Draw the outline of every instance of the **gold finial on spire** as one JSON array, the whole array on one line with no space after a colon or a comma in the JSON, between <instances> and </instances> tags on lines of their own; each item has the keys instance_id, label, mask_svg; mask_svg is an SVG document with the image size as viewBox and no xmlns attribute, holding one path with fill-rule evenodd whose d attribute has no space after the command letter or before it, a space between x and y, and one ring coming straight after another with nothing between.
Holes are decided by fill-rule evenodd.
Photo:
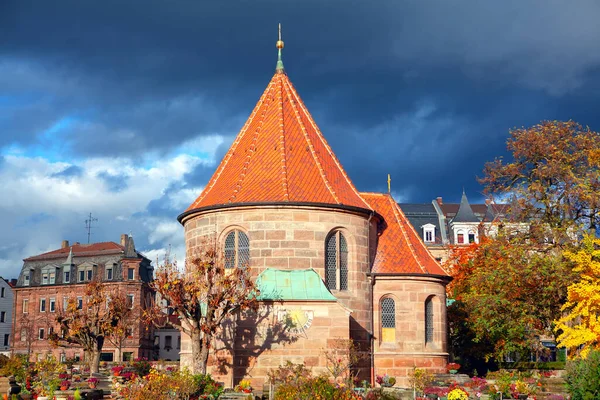
<instances>
[{"instance_id":1,"label":"gold finial on spire","mask_svg":"<svg viewBox=\"0 0 600 400\"><path fill-rule=\"evenodd\" d=\"M283 63L281 57L282 50L284 47L284 43L281 38L281 23L279 23L278 28L279 28L278 33L278 41L276 42L276 46L278 50L278 59L276 67L276 71L279 72L283 72L284 70Z\"/></svg>"},{"instance_id":2,"label":"gold finial on spire","mask_svg":"<svg viewBox=\"0 0 600 400\"><path fill-rule=\"evenodd\" d=\"M391 177L389 173L388 176L387 180L388 188L388 194L391 194Z\"/></svg>"}]
</instances>

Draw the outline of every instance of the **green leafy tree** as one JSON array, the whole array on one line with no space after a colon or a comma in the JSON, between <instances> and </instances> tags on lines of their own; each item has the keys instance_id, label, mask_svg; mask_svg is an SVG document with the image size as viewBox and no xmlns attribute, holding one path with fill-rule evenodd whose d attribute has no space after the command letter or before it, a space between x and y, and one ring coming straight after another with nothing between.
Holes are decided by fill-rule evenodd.
<instances>
[{"instance_id":1,"label":"green leafy tree","mask_svg":"<svg viewBox=\"0 0 600 400\"><path fill-rule=\"evenodd\" d=\"M539 336L551 334L555 318L559 314L566 297L567 287L573 280L570 263L565 261L560 252L541 253L534 250L528 242L508 235L501 234L494 238L483 237L480 243L463 248L459 247L454 248L450 259L451 269L455 278L449 288L457 303L454 307L460 308L465 320L461 329L471 332L474 341L480 345L486 360L493 358L500 360L511 353L524 353L539 346ZM455 326L460 322L454 321Z\"/></svg>"}]
</instances>

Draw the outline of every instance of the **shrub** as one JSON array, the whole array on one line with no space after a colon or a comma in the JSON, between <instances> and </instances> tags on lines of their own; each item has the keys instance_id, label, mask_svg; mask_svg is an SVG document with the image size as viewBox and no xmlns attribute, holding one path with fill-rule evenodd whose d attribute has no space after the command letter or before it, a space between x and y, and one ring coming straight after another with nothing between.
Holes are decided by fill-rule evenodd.
<instances>
[{"instance_id":1,"label":"shrub","mask_svg":"<svg viewBox=\"0 0 600 400\"><path fill-rule=\"evenodd\" d=\"M571 396L572 400L590 400L600 398L600 351L596 350L592 350L585 359L580 359L568 362L566 369L565 380L567 384L567 388Z\"/></svg>"},{"instance_id":2,"label":"shrub","mask_svg":"<svg viewBox=\"0 0 600 400\"><path fill-rule=\"evenodd\" d=\"M134 368L136 374L140 376L145 376L149 374L151 368L151 364L148 362L147 358L141 357L143 358L139 358L133 359L135 360L131 362L131 366Z\"/></svg>"}]
</instances>

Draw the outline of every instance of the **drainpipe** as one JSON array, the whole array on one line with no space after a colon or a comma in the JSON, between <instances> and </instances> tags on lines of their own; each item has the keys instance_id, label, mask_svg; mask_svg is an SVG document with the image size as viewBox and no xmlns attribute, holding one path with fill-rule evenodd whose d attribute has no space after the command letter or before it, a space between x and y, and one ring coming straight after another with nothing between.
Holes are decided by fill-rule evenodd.
<instances>
[{"instance_id":1,"label":"drainpipe","mask_svg":"<svg viewBox=\"0 0 600 400\"><path fill-rule=\"evenodd\" d=\"M369 276L371 281L370 290L370 294L369 298L371 315L371 328L369 333L370 347L370 383L372 388L375 384L374 375L374 311L373 307L374 301L374 286L375 278L370 272L366 274ZM371 227L370 225L374 212L371 212L368 219L368 228L367 237L368 241L367 245L368 251L368 260L369 270L371 266L371 248L370 235Z\"/></svg>"}]
</instances>

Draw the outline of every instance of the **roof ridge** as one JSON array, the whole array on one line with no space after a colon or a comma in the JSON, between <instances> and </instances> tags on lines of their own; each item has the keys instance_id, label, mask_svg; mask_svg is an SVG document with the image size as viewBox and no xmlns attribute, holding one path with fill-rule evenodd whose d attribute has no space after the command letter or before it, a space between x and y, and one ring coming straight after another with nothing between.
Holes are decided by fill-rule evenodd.
<instances>
[{"instance_id":1,"label":"roof ridge","mask_svg":"<svg viewBox=\"0 0 600 400\"><path fill-rule=\"evenodd\" d=\"M283 80L281 77L279 80L279 92L278 90L279 99L278 103L280 108L280 143L281 153L282 183L284 195L284 200L289 202L289 195L287 177L287 168L286 147L285 138L284 125L283 92Z\"/></svg>"},{"instance_id":2,"label":"roof ridge","mask_svg":"<svg viewBox=\"0 0 600 400\"><path fill-rule=\"evenodd\" d=\"M248 129L265 100L265 99L273 83L272 81L266 88L253 110L250 116L232 144L221 163L200 195L188 208L194 208L195 205L200 203L213 188L227 165L228 162L234 154L237 147L246 133Z\"/></svg>"},{"instance_id":3,"label":"roof ridge","mask_svg":"<svg viewBox=\"0 0 600 400\"><path fill-rule=\"evenodd\" d=\"M310 149L311 154L317 166L322 179L330 193L336 202L337 204L341 204L340 200L332 188L331 185L326 176L323 168L320 161L316 155L314 150L314 146L307 134L305 125L304 124L299 116L299 113L296 107L295 102L290 95L290 91L294 92L292 88L289 89L284 85L286 93L291 105L295 115L296 119L300 126L304 137ZM288 85L290 80L287 80Z\"/></svg>"},{"instance_id":4,"label":"roof ridge","mask_svg":"<svg viewBox=\"0 0 600 400\"><path fill-rule=\"evenodd\" d=\"M439 263L427 248L423 242L419 239L418 240L418 245L422 247L425 251L431 260L435 262L441 269L449 275L449 272L443 267L441 263ZM408 219L399 204L397 203L392 199L393 202L398 211L406 220ZM418 239L420 236L419 234L411 223L407 223L408 229L411 229Z\"/></svg>"},{"instance_id":5,"label":"roof ridge","mask_svg":"<svg viewBox=\"0 0 600 400\"><path fill-rule=\"evenodd\" d=\"M429 273L425 267L422 264L416 254L412 243L400 219L398 210L400 211L398 206L394 199L390 196L388 196L388 201L391 202L394 215L398 224L407 243L413 257L417 264L421 269L425 273Z\"/></svg>"},{"instance_id":6,"label":"roof ridge","mask_svg":"<svg viewBox=\"0 0 600 400\"><path fill-rule=\"evenodd\" d=\"M316 133L318 138L319 138L340 171L342 175L350 187L354 192L359 199L363 202L367 209L372 210L369 204L361 198L359 193L352 182L347 175L341 164L325 139L322 133L313 119L311 115L306 108L300 98L298 102L302 108L303 111ZM295 97L298 97L294 87L292 83L288 79L287 82L290 87Z\"/></svg>"},{"instance_id":7,"label":"roof ridge","mask_svg":"<svg viewBox=\"0 0 600 400\"><path fill-rule=\"evenodd\" d=\"M256 129L255 133L249 148L248 149L249 153L247 154L245 163L239 177L238 181L235 186L232 194L229 198L230 204L234 200L246 177L246 173L250 164L252 157L256 152L256 144L257 140L261 133L265 121L266 109L264 109L261 116L259 121L259 125ZM265 104L267 105L274 99L270 98Z\"/></svg>"}]
</instances>

